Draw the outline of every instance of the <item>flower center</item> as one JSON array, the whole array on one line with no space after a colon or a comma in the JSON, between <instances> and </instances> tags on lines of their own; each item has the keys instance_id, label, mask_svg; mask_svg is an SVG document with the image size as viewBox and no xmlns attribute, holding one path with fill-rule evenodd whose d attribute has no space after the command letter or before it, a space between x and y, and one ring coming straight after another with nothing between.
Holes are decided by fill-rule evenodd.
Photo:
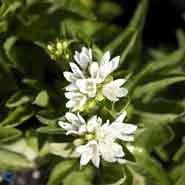
<instances>
[{"instance_id":1,"label":"flower center","mask_svg":"<svg viewBox=\"0 0 185 185\"><path fill-rule=\"evenodd\" d=\"M91 92L94 91L94 90L96 87L94 83L89 81L89 82L86 83L86 90L87 92Z\"/></svg>"},{"instance_id":2,"label":"flower center","mask_svg":"<svg viewBox=\"0 0 185 185\"><path fill-rule=\"evenodd\" d=\"M93 133L89 133L85 135L85 140L89 141L95 139L95 135Z\"/></svg>"}]
</instances>

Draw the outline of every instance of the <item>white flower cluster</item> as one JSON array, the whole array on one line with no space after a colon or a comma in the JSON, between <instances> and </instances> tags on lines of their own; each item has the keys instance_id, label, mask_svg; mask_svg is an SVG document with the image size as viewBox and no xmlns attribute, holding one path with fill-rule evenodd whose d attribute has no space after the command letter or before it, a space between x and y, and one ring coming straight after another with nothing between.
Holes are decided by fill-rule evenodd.
<instances>
[{"instance_id":1,"label":"white flower cluster","mask_svg":"<svg viewBox=\"0 0 185 185\"><path fill-rule=\"evenodd\" d=\"M110 60L110 53L106 52L99 63L95 61L93 61L92 50L87 48L83 47L81 52L76 51L74 57L75 63L71 62L70 65L72 72L67 72L69 71L64 72L64 78L71 83L66 88L65 97L70 100L66 103L66 107L71 109L73 111L77 111L81 109L86 103L90 99L96 97L98 91L105 97L109 100L113 102L118 101L122 97L126 96L128 92L126 88L120 87L127 81L124 79L119 79L110 81L107 80L109 76L112 72L118 68L120 56L116 57Z\"/></svg>"},{"instance_id":2,"label":"white flower cluster","mask_svg":"<svg viewBox=\"0 0 185 185\"><path fill-rule=\"evenodd\" d=\"M127 81L124 79L119 79L113 80L111 73L118 68L120 58L116 57L110 60L110 53L106 52L102 58L99 63L93 60L92 54L92 50L87 48L83 47L80 53L76 51L74 57L75 63L70 63L70 67L73 72L64 71L64 76L70 84L66 88L65 97L70 100L66 103L66 107L72 111L65 114L65 121L60 120L59 125L66 131L66 135L73 135L75 139L74 139L73 143L75 148L75 151L81 159L80 160L81 167L82 166L87 164L91 161L98 168L100 164L100 159L109 162L115 162L124 163L125 161L124 157L125 155L121 145L122 144L118 144L118 141L126 142L135 140L133 135L137 128L134 124L128 124L123 122L126 116L126 111L118 116L115 121L111 123L109 120L103 121L101 118L95 115L86 121L79 113L71 113L76 112L83 111L83 108L88 101L89 100L94 99L98 96L106 98L112 102L118 101L122 97L126 96L128 92L127 89L121 86Z\"/></svg>"},{"instance_id":3,"label":"white flower cluster","mask_svg":"<svg viewBox=\"0 0 185 185\"><path fill-rule=\"evenodd\" d=\"M122 163L125 161L123 158L125 154L124 153L121 145L117 143L117 140L128 141L133 141L134 139L133 134L137 128L135 125L123 123L125 117L127 112L125 112L118 117L112 124L108 119L104 124L100 117L94 116L87 120L87 123L84 119L78 112L78 114L70 113L66 113L65 117L67 122L59 121L59 125L66 130L66 134L75 136L77 138L76 140L80 141L76 147L76 152L81 157L80 162L81 166L86 165L90 160L98 168L100 164L100 158L108 162L117 162Z\"/></svg>"}]
</instances>

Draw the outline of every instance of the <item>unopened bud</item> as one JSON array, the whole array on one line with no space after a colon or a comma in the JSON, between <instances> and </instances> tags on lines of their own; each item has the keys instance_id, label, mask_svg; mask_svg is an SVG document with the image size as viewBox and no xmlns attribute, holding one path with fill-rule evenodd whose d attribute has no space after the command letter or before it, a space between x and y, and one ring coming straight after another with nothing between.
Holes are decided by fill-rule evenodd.
<instances>
[{"instance_id":1,"label":"unopened bud","mask_svg":"<svg viewBox=\"0 0 185 185\"><path fill-rule=\"evenodd\" d=\"M75 139L73 142L74 145L77 146L84 144L84 140L82 139Z\"/></svg>"},{"instance_id":2,"label":"unopened bud","mask_svg":"<svg viewBox=\"0 0 185 185\"><path fill-rule=\"evenodd\" d=\"M50 45L48 45L47 48L50 52L51 51L53 50L53 47Z\"/></svg>"},{"instance_id":3,"label":"unopened bud","mask_svg":"<svg viewBox=\"0 0 185 185\"><path fill-rule=\"evenodd\" d=\"M62 51L63 47L61 42L57 42L56 47L58 48L56 49Z\"/></svg>"},{"instance_id":4,"label":"unopened bud","mask_svg":"<svg viewBox=\"0 0 185 185\"><path fill-rule=\"evenodd\" d=\"M68 43L67 41L63 41L63 48L66 49L67 49L69 44Z\"/></svg>"}]
</instances>

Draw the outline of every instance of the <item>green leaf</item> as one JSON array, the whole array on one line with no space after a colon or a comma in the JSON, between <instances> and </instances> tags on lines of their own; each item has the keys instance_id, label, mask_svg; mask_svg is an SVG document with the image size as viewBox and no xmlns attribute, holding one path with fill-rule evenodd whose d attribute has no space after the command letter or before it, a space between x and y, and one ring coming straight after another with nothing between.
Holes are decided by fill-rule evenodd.
<instances>
[{"instance_id":1,"label":"green leaf","mask_svg":"<svg viewBox=\"0 0 185 185\"><path fill-rule=\"evenodd\" d=\"M44 91L40 91L36 97L33 103L34 104L42 107L46 107L47 106L49 101L49 97L47 91L43 90Z\"/></svg>"},{"instance_id":2,"label":"green leaf","mask_svg":"<svg viewBox=\"0 0 185 185\"><path fill-rule=\"evenodd\" d=\"M62 1L58 0L52 1L54 0L47 0L52 3L52 2L56 2L52 5L54 6L48 11L52 12L54 9L54 11L58 9L63 9L61 10L66 11L72 14L75 14L81 17L92 19L95 19L95 15L94 14L89 7L85 6L83 5L85 5L82 1L78 0L64 0Z\"/></svg>"},{"instance_id":3,"label":"green leaf","mask_svg":"<svg viewBox=\"0 0 185 185\"><path fill-rule=\"evenodd\" d=\"M14 60L11 54L12 47L13 47L17 40L18 39L14 36L7 38L7 40L5 41L3 46L6 54L10 61L14 63Z\"/></svg>"},{"instance_id":4,"label":"green leaf","mask_svg":"<svg viewBox=\"0 0 185 185\"><path fill-rule=\"evenodd\" d=\"M182 174L179 178L175 184L176 185L185 185L185 173L182 173ZM182 167L184 168L180 169L184 172L185 170L185 166Z\"/></svg>"},{"instance_id":5,"label":"green leaf","mask_svg":"<svg viewBox=\"0 0 185 185\"><path fill-rule=\"evenodd\" d=\"M75 185L90 185L92 184L93 174L93 168L89 167L91 166L88 166L84 167L80 170L76 170L72 171L65 179L64 178L63 185L74 185L74 178L75 180Z\"/></svg>"},{"instance_id":6,"label":"green leaf","mask_svg":"<svg viewBox=\"0 0 185 185\"><path fill-rule=\"evenodd\" d=\"M4 2L1 7L0 12L0 16L4 17L8 15L9 14L15 13L20 7L21 7L22 3L21 1L10 1L12 0L8 1L9 0L5 1Z\"/></svg>"},{"instance_id":7,"label":"green leaf","mask_svg":"<svg viewBox=\"0 0 185 185\"><path fill-rule=\"evenodd\" d=\"M174 114L170 113L172 114L166 113L156 113L148 112L136 111L137 116L138 115L140 122L144 124L145 125L153 125L155 123L161 125L166 125L171 124L177 121L183 116L180 114Z\"/></svg>"},{"instance_id":8,"label":"green leaf","mask_svg":"<svg viewBox=\"0 0 185 185\"><path fill-rule=\"evenodd\" d=\"M60 185L64 179L65 178L71 173L75 165L75 161L73 160L67 160L63 161L57 164L53 169L49 177L48 184L46 185Z\"/></svg>"},{"instance_id":9,"label":"green leaf","mask_svg":"<svg viewBox=\"0 0 185 185\"><path fill-rule=\"evenodd\" d=\"M183 100L173 100L165 98L155 97L157 98L152 99L150 102L146 103L141 102L140 99L133 101L134 107L141 112L141 111L144 112L159 113L158 117L163 117L168 114L170 118L170 114L172 115L171 117L172 119L175 118L175 114L179 114L183 112L184 112L184 107ZM148 115L148 120L150 119L149 117L153 115ZM153 116L155 116L154 113ZM159 108L160 106L160 110ZM157 115L156 116L157 118Z\"/></svg>"},{"instance_id":10,"label":"green leaf","mask_svg":"<svg viewBox=\"0 0 185 185\"><path fill-rule=\"evenodd\" d=\"M37 153L39 152L39 139L36 132L34 131L36 130L28 130L26 133L26 142L28 145L29 146Z\"/></svg>"},{"instance_id":11,"label":"green leaf","mask_svg":"<svg viewBox=\"0 0 185 185\"><path fill-rule=\"evenodd\" d=\"M147 0L141 0L141 1L136 10L129 24L125 30L112 41L103 49L106 51L108 51L107 50L112 52L116 55L120 55L121 52L121 56L120 63L123 63L125 60L127 56L132 50L138 40L137 39L138 35L142 29L144 24L145 16L147 8Z\"/></svg>"},{"instance_id":12,"label":"green leaf","mask_svg":"<svg viewBox=\"0 0 185 185\"><path fill-rule=\"evenodd\" d=\"M131 172L133 177L133 181L132 184L135 185L146 185L145 178L145 177L135 171L134 169L129 166L128 168ZM128 183L124 184L127 185L127 184Z\"/></svg>"},{"instance_id":13,"label":"green leaf","mask_svg":"<svg viewBox=\"0 0 185 185\"><path fill-rule=\"evenodd\" d=\"M57 124L57 120L58 122L59 118L52 119L46 118L40 115L36 115L36 118L39 119L37 120L43 124L48 125L49 125L53 126Z\"/></svg>"},{"instance_id":14,"label":"green leaf","mask_svg":"<svg viewBox=\"0 0 185 185\"><path fill-rule=\"evenodd\" d=\"M181 49L179 49L167 55L161 59L160 60L152 61L147 65L146 66L140 73L143 73L143 76L151 73L157 72L161 70L166 70L166 68L172 68L182 61L185 57L185 51L184 53L185 49L183 48Z\"/></svg>"},{"instance_id":15,"label":"green leaf","mask_svg":"<svg viewBox=\"0 0 185 185\"><path fill-rule=\"evenodd\" d=\"M11 108L13 108L21 105L24 104L28 103L31 99L32 98L26 95L24 95L24 93L20 91L19 91L17 92L10 97L6 103L6 107Z\"/></svg>"},{"instance_id":16,"label":"green leaf","mask_svg":"<svg viewBox=\"0 0 185 185\"><path fill-rule=\"evenodd\" d=\"M148 184L163 185L170 185L171 183L170 179L166 172L158 161L151 157L144 149L135 147L133 148L133 152L136 157L136 163L131 165L133 169L143 176L146 177Z\"/></svg>"},{"instance_id":17,"label":"green leaf","mask_svg":"<svg viewBox=\"0 0 185 185\"><path fill-rule=\"evenodd\" d=\"M34 161L37 157L37 153L38 155L37 151L36 151L28 145L27 141L25 140L27 139L21 138L20 139L14 142L10 143L6 143L1 145L1 148L7 150L11 152L16 152L16 153L21 155L25 157L27 157L25 158L31 161Z\"/></svg>"},{"instance_id":18,"label":"green leaf","mask_svg":"<svg viewBox=\"0 0 185 185\"><path fill-rule=\"evenodd\" d=\"M8 21L6 20L0 20L0 34L8 31Z\"/></svg>"},{"instance_id":19,"label":"green leaf","mask_svg":"<svg viewBox=\"0 0 185 185\"><path fill-rule=\"evenodd\" d=\"M138 134L135 140L136 145L141 147L145 148L146 151L150 152L154 150L156 146L163 146L167 144L174 138L174 134L171 128L168 126L161 125L158 123L153 122L153 124L147 126L146 124L145 126L146 128Z\"/></svg>"},{"instance_id":20,"label":"green leaf","mask_svg":"<svg viewBox=\"0 0 185 185\"><path fill-rule=\"evenodd\" d=\"M11 92L16 89L16 83L12 73L11 72L11 71L8 65L7 64L8 61L3 57L3 53L1 52L1 48L0 51L0 82L1 86L0 90L0 94L5 94L5 95L10 92Z\"/></svg>"},{"instance_id":21,"label":"green leaf","mask_svg":"<svg viewBox=\"0 0 185 185\"><path fill-rule=\"evenodd\" d=\"M30 41L20 40L22 39L14 41L11 46L7 47L9 48L7 52L8 54L8 56L14 64L17 69L22 72L30 76L29 77L29 78L40 79L40 80L43 79L45 74L44 74L49 64L49 60L47 55L42 48Z\"/></svg>"},{"instance_id":22,"label":"green leaf","mask_svg":"<svg viewBox=\"0 0 185 185\"><path fill-rule=\"evenodd\" d=\"M152 98L159 92L163 90L169 86L175 83L180 82L181 82L185 81L185 76L179 76L175 77L170 77L155 81L153 81L141 86L138 86L135 90L133 96L133 98L139 98L143 97L143 102L147 103L147 102L151 101Z\"/></svg>"},{"instance_id":23,"label":"green leaf","mask_svg":"<svg viewBox=\"0 0 185 185\"><path fill-rule=\"evenodd\" d=\"M101 169L100 168L101 176L101 181L103 181L99 184L105 184L105 185L109 184L113 184L124 178L126 174L125 175L125 170L124 166L119 164L103 163Z\"/></svg>"},{"instance_id":24,"label":"green leaf","mask_svg":"<svg viewBox=\"0 0 185 185\"><path fill-rule=\"evenodd\" d=\"M54 127L48 126L44 127L41 127L36 130L38 133L39 134L44 136L45 134L48 138L49 136L48 140L50 140L50 139L54 142L61 143L66 143L64 142L71 143L74 141L74 137L70 135L66 135L66 132L61 128Z\"/></svg>"},{"instance_id":25,"label":"green leaf","mask_svg":"<svg viewBox=\"0 0 185 185\"><path fill-rule=\"evenodd\" d=\"M183 173L184 175L185 161L182 161L182 162L175 165L170 172L170 176L174 183L172 184L175 184L182 175Z\"/></svg>"},{"instance_id":26,"label":"green leaf","mask_svg":"<svg viewBox=\"0 0 185 185\"><path fill-rule=\"evenodd\" d=\"M14 128L6 128L0 127L0 141L1 145L3 143L14 141L21 136L21 132L18 130Z\"/></svg>"},{"instance_id":27,"label":"green leaf","mask_svg":"<svg viewBox=\"0 0 185 185\"><path fill-rule=\"evenodd\" d=\"M41 128L37 129L37 133L38 132L42 134L55 135L61 135L65 134L65 131L61 128L54 127L48 126L44 127L39 127Z\"/></svg>"},{"instance_id":28,"label":"green leaf","mask_svg":"<svg viewBox=\"0 0 185 185\"><path fill-rule=\"evenodd\" d=\"M162 50L156 49L152 49L154 48L150 49L149 50L149 54L152 58L156 60L160 60L168 54L164 53L166 52L164 51L161 49Z\"/></svg>"},{"instance_id":29,"label":"green leaf","mask_svg":"<svg viewBox=\"0 0 185 185\"><path fill-rule=\"evenodd\" d=\"M177 39L179 47L184 48L185 48L185 32L184 34L183 30L178 29L176 33L177 37Z\"/></svg>"},{"instance_id":30,"label":"green leaf","mask_svg":"<svg viewBox=\"0 0 185 185\"><path fill-rule=\"evenodd\" d=\"M123 11L121 6L118 3L109 1L101 1L103 2L98 2L96 6L96 12L99 16L102 19L106 21L110 21L114 19L115 17L119 16L122 12Z\"/></svg>"},{"instance_id":31,"label":"green leaf","mask_svg":"<svg viewBox=\"0 0 185 185\"><path fill-rule=\"evenodd\" d=\"M7 170L11 169L16 170L21 170L34 167L34 164L28 160L23 156L20 154L14 153L16 152L11 152L7 150L3 149L0 149L0 169L4 170L9 169Z\"/></svg>"},{"instance_id":32,"label":"green leaf","mask_svg":"<svg viewBox=\"0 0 185 185\"><path fill-rule=\"evenodd\" d=\"M25 106L21 106L17 107L11 112L9 114L1 123L1 125L6 126L15 126L19 125L23 123L29 119L34 115L35 111L35 110L31 105L27 105Z\"/></svg>"},{"instance_id":33,"label":"green leaf","mask_svg":"<svg viewBox=\"0 0 185 185\"><path fill-rule=\"evenodd\" d=\"M183 48L181 48L159 59L153 61L149 61L147 65L146 64L144 68L134 77L134 79L130 80L129 83L128 87L130 91L130 93L142 79L148 75L153 75L158 72L162 72L160 71L165 70L166 72L166 69L173 68L175 67L183 61L185 57L185 49Z\"/></svg>"},{"instance_id":34,"label":"green leaf","mask_svg":"<svg viewBox=\"0 0 185 185\"><path fill-rule=\"evenodd\" d=\"M185 158L185 142L183 142L181 146L179 148L175 154L173 158L173 160L177 162Z\"/></svg>"}]
</instances>

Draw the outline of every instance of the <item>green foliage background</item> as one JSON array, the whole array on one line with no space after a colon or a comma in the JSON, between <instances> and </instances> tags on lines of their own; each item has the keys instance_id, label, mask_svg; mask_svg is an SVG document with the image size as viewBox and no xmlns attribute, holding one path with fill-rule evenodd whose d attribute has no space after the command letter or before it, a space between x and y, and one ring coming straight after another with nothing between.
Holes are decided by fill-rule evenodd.
<instances>
[{"instance_id":1,"label":"green foliage background","mask_svg":"<svg viewBox=\"0 0 185 185\"><path fill-rule=\"evenodd\" d=\"M111 24L111 20L123 11L114 1L79 0L0 0L0 7L0 136L0 170L23 170L29 168L44 167L49 168L48 185L60 185L63 180L63 185L90 185L94 183L104 185L185 185L185 144L184 140L185 130L185 100L183 94L185 87L185 33L177 29L177 47L143 48L142 33L149 1L145 0L140 0L133 16L128 25L124 28ZM134 145L130 146L132 155L128 152L128 157L135 157L135 162L131 162L126 165L103 164L99 170L89 166L79 170L79 163L72 159L65 159L66 151L62 142L67 142L71 138L66 138L62 131L57 125L57 120L62 117L66 111L63 87L67 84L62 75L64 70L68 69L68 64L72 59L72 53L84 46L92 47L97 59L101 57L104 51L110 50L112 56L121 55L121 64L119 69L114 75L118 77L127 77L128 81L126 85L129 90L129 104L126 103L126 108L128 112L128 121L137 124L139 128ZM109 105L105 103L97 105L101 115L110 116ZM56 42L62 43L62 48L57 54L55 50L48 50L48 43L55 48ZM115 110L119 111L125 108L125 101L115 104ZM88 111L84 115L96 112L98 110Z\"/></svg>"}]
</instances>

